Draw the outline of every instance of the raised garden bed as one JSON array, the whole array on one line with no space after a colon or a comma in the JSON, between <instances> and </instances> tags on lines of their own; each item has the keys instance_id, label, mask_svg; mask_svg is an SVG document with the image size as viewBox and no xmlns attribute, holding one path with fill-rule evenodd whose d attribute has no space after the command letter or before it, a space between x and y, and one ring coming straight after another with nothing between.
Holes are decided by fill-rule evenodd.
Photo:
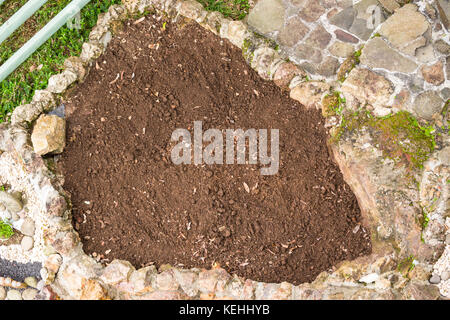
<instances>
[{"instance_id":1,"label":"raised garden bed","mask_svg":"<svg viewBox=\"0 0 450 320\"><path fill-rule=\"evenodd\" d=\"M314 280L318 274L345 260L350 260L372 252L368 233L361 225L361 216L357 201L328 152L323 118L318 110L308 110L271 83L263 80L247 65L238 49L192 22L175 24L149 17L138 23L129 22L110 44L106 53L100 57L86 79L65 101L68 127L68 144L61 158L61 165L65 178L64 188L71 193L74 227L80 234L86 252L105 262L120 259L129 261L136 267L169 263L176 266L209 268L216 264L235 274L258 281L302 283ZM280 129L280 172L272 176L261 176L258 165L174 165L171 160L171 133L178 128L192 129L194 121L203 121L203 129Z\"/></svg>"}]
</instances>

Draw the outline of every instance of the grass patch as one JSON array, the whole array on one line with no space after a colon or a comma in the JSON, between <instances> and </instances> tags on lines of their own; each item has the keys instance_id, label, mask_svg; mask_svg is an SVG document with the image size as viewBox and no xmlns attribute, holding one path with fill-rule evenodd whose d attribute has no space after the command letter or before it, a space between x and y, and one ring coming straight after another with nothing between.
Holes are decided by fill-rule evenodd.
<instances>
[{"instance_id":1,"label":"grass patch","mask_svg":"<svg viewBox=\"0 0 450 320\"><path fill-rule=\"evenodd\" d=\"M241 20L247 16L249 12L250 6L247 0L196 0L203 5L206 10L211 11L217 11L221 13L226 17L236 20Z\"/></svg>"},{"instance_id":2,"label":"grass patch","mask_svg":"<svg viewBox=\"0 0 450 320\"><path fill-rule=\"evenodd\" d=\"M0 238L4 240L9 239L14 233L12 228L11 225L5 222L0 220Z\"/></svg>"},{"instance_id":3,"label":"grass patch","mask_svg":"<svg viewBox=\"0 0 450 320\"><path fill-rule=\"evenodd\" d=\"M392 159L397 163L405 164L410 169L423 168L423 164L434 150L436 146L433 126L424 127L420 125L415 117L408 112L402 111L395 114L379 118L375 117L369 112L358 111L351 114L343 115L340 126L333 140L338 141L344 133L365 128L370 129L371 134L376 144L382 151L385 157Z\"/></svg>"},{"instance_id":4,"label":"grass patch","mask_svg":"<svg viewBox=\"0 0 450 320\"><path fill-rule=\"evenodd\" d=\"M46 89L49 77L62 71L62 63L67 58L81 53L82 45L88 38L91 28L96 25L99 14L107 11L111 4L120 4L120 0L106 0L102 1L92 1L81 10L81 29L70 29L65 25L44 44L24 63L6 79L0 82L0 123L7 120L7 113L12 111L17 106L30 102L35 90ZM4 62L39 30L63 9L72 0L50 0L6 40L0 46L0 65ZM7 0L2 6L0 16L0 23L4 22L28 0Z\"/></svg>"}]
</instances>

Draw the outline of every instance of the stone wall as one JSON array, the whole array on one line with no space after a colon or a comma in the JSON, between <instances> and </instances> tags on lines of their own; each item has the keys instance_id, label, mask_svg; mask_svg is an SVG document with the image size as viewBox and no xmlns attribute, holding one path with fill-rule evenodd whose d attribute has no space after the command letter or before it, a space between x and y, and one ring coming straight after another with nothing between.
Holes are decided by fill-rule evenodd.
<instances>
[{"instance_id":1,"label":"stone wall","mask_svg":"<svg viewBox=\"0 0 450 320\"><path fill-rule=\"evenodd\" d=\"M32 218L41 231L33 238L43 264L36 299L363 299L435 299L449 296L449 216L448 212L449 148L447 113L442 111L449 83L447 70L443 80L441 70L448 67L448 36L445 11L438 3L419 1L418 6L397 1L362 1L352 6L346 1L331 0L309 1L278 1L259 0L251 11L247 21L230 21L217 12L206 12L197 1L153 0L124 0L121 6L111 6L108 12L100 17L79 57L67 58L62 73L52 77L46 90L36 91L32 103L17 107L11 116L11 124L0 125L0 182L10 186L10 193L21 193L23 219ZM129 262L116 260L105 266L83 252L81 242L71 223L70 203L61 186L62 179L49 169L50 163L37 154L62 151L64 142L57 135L64 135L64 126L47 113L54 109L60 96L73 84L83 79L94 61L105 50L116 24L146 10L166 13L175 20L191 19L242 49L244 57L260 76L275 83L308 108L322 109L330 131L330 149L358 200L364 216L364 223L371 229L374 254L342 263L330 273L321 273L314 282L295 286L288 283L270 284L246 280L229 274L218 266L210 270L191 269L185 270L164 265L158 270L153 266L136 270ZM417 166L411 167L386 156L386 146L392 141L379 140L379 118L355 122L355 115L368 111L376 115L400 114L406 109L416 116L413 128L426 125L433 128L430 134L437 135L436 143ZM373 2L382 5L384 22L369 34L360 21L367 5ZM418 24L406 40L392 35L405 17ZM408 136L396 137L401 146L407 143ZM430 51L430 45L435 57L425 61L425 57ZM420 73L423 78L416 90L411 81L420 80ZM16 248L17 255L24 255L23 250ZM50 128L44 134L40 127ZM437 40L443 33L447 37Z\"/></svg>"}]
</instances>

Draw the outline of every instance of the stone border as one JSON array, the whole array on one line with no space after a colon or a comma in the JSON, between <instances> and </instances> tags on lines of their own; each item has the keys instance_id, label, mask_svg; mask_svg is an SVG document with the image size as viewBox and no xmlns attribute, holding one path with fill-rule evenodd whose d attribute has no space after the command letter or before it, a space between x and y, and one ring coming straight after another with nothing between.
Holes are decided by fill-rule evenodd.
<instances>
[{"instance_id":1,"label":"stone border","mask_svg":"<svg viewBox=\"0 0 450 320\"><path fill-rule=\"evenodd\" d=\"M49 222L43 231L43 242L47 250L42 275L44 283L38 298L53 299L60 297L66 299L397 299L435 299L439 297L439 289L428 281L433 265L439 254L432 245L417 240L417 231L399 230L397 239L388 234L386 238L380 230L384 227L396 229L405 218L409 223L417 208L407 209L403 201L388 203L400 222L390 220L383 211L387 207L380 202L387 200L380 192L385 192L373 178L377 176L377 172L369 171L357 174L354 169L360 169L364 161L373 163L380 159L366 150L361 162L351 158L355 150L364 150L364 146L353 147L345 141L330 147L346 179L358 198L366 224L372 232L374 251L372 255L341 263L333 273L322 272L314 282L295 286L288 283L272 284L257 282L230 275L219 267L208 270L193 269L185 270L165 265L158 270L153 266L137 270L127 261L115 260L105 267L83 252L81 242L71 223L71 211L59 178L47 168L45 161L34 152L29 140L31 125L40 115L55 108L57 97L77 81L82 81L86 74L86 70L104 51L112 36L111 30L117 22L127 19L130 15L151 8L161 11L174 18L181 16L194 20L212 32L229 41L243 50L244 57L260 76L267 80L272 80L283 89L290 90L291 97L308 107L322 108L322 99L329 93L339 88L339 84L319 81L308 81L307 74L294 64L285 60L278 50L275 43L252 32L244 22L225 19L219 12L206 12L199 3L193 0L124 0L122 5L112 5L106 14L101 15L79 57L71 57L65 61L63 73L50 77L48 88L36 92L31 103L16 108L12 114L11 125L0 124L0 161L6 173L16 172L13 177L6 174L6 179L13 189L26 194L28 207L41 211ZM434 181L444 175L436 169L448 171L448 165L439 160L442 152L433 154L426 166L431 172L423 178ZM404 277L401 268L397 268L400 257L412 252L418 260L411 261L407 268L409 278ZM428 230L431 236L438 234L437 246L441 246L442 230ZM411 191L403 200L418 199L417 192ZM440 198L447 197L448 193L442 192ZM394 178L405 172L397 171ZM445 205L436 210L447 210ZM10 161L4 161L4 157L8 157ZM394 250L397 245L400 253ZM393 241L396 246L389 245Z\"/></svg>"}]
</instances>

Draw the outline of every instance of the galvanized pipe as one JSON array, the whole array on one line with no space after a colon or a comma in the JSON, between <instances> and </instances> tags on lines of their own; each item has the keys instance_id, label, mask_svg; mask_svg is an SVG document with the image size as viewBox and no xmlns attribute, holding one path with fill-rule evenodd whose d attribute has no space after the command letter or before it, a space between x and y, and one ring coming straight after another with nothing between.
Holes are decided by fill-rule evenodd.
<instances>
[{"instance_id":1,"label":"galvanized pipe","mask_svg":"<svg viewBox=\"0 0 450 320\"><path fill-rule=\"evenodd\" d=\"M42 45L68 21L76 15L90 0L73 0L56 16L39 31L28 41L2 65L0 67L0 82L4 80L8 76Z\"/></svg>"},{"instance_id":2,"label":"galvanized pipe","mask_svg":"<svg viewBox=\"0 0 450 320\"><path fill-rule=\"evenodd\" d=\"M48 0L30 0L24 5L12 16L0 27L0 44L6 39L17 29L30 17L45 4Z\"/></svg>"}]
</instances>

